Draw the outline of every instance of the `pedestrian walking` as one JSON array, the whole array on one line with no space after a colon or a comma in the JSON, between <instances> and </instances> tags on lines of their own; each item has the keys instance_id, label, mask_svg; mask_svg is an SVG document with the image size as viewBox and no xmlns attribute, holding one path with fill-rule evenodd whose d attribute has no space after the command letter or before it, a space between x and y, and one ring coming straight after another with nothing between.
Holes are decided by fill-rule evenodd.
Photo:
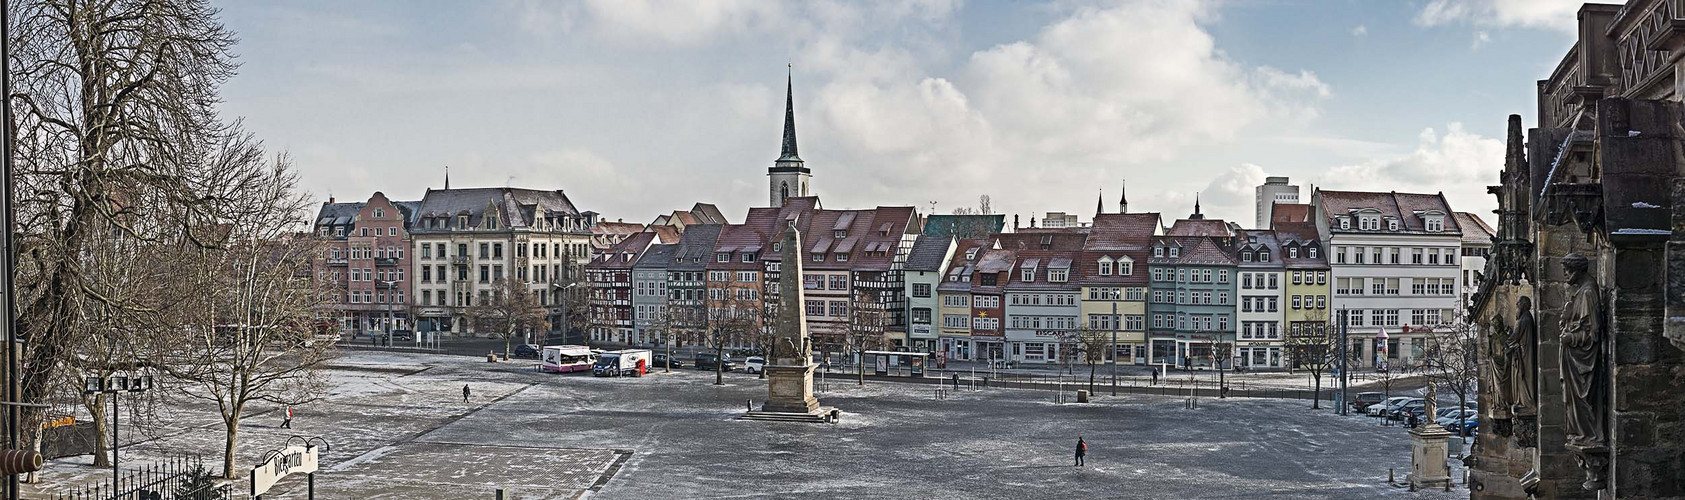
<instances>
[{"instance_id":1,"label":"pedestrian walking","mask_svg":"<svg viewBox=\"0 0 1685 500\"><path fill-rule=\"evenodd\" d=\"M1075 466L1085 466L1084 461L1087 449L1086 443L1080 435L1075 452Z\"/></svg>"},{"instance_id":2,"label":"pedestrian walking","mask_svg":"<svg viewBox=\"0 0 1685 500\"><path fill-rule=\"evenodd\" d=\"M1156 367L1151 368L1152 380L1152 385L1157 385L1159 378L1159 369L1160 368Z\"/></svg>"},{"instance_id":3,"label":"pedestrian walking","mask_svg":"<svg viewBox=\"0 0 1685 500\"><path fill-rule=\"evenodd\" d=\"M462 390L463 400L465 404L469 403L471 393L469 385L465 384Z\"/></svg>"},{"instance_id":4,"label":"pedestrian walking","mask_svg":"<svg viewBox=\"0 0 1685 500\"><path fill-rule=\"evenodd\" d=\"M293 411L290 405L286 405L284 411L284 419L279 428L286 428L290 429L293 418Z\"/></svg>"}]
</instances>

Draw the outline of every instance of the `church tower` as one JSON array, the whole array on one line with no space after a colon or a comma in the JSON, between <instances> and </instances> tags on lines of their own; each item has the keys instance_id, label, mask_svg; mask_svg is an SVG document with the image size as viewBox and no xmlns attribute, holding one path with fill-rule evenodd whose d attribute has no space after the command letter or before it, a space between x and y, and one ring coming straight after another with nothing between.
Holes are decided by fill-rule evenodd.
<instances>
[{"instance_id":1,"label":"church tower","mask_svg":"<svg viewBox=\"0 0 1685 500\"><path fill-rule=\"evenodd\" d=\"M809 197L809 182L812 174L798 154L797 142L795 130L793 106L793 78L788 78L787 83L787 92L786 109L781 154L773 166L768 169L770 192L769 202L772 207L782 207L788 197Z\"/></svg>"}]
</instances>

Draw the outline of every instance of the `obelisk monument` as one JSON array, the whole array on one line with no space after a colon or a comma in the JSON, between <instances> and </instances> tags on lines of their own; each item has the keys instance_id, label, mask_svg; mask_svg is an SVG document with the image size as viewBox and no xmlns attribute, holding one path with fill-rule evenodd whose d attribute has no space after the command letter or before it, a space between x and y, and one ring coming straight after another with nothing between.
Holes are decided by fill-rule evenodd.
<instances>
[{"instance_id":1,"label":"obelisk monument","mask_svg":"<svg viewBox=\"0 0 1685 500\"><path fill-rule=\"evenodd\" d=\"M815 414L820 411L819 401L813 396L813 374L817 365L812 360L812 344L805 317L801 239L793 221L787 227L781 244L778 311L775 340L770 361L765 367L769 384L769 396L761 411L767 412Z\"/></svg>"}]
</instances>

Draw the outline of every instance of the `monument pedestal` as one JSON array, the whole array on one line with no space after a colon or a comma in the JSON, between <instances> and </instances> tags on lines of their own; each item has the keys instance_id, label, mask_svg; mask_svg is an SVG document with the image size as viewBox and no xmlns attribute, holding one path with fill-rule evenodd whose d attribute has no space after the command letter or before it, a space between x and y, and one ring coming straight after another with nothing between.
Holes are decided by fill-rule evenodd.
<instances>
[{"instance_id":1,"label":"monument pedestal","mask_svg":"<svg viewBox=\"0 0 1685 500\"><path fill-rule=\"evenodd\" d=\"M1449 432L1435 423L1427 422L1410 431L1413 443L1412 450L1412 469L1407 479L1412 489L1449 487L1454 480L1450 477L1447 461Z\"/></svg>"},{"instance_id":2,"label":"monument pedestal","mask_svg":"<svg viewBox=\"0 0 1685 500\"><path fill-rule=\"evenodd\" d=\"M819 409L819 401L813 396L812 383L813 373L817 365L809 363L805 365L765 365L769 389L769 398L762 407L762 411L769 412L796 413L810 413Z\"/></svg>"}]
</instances>

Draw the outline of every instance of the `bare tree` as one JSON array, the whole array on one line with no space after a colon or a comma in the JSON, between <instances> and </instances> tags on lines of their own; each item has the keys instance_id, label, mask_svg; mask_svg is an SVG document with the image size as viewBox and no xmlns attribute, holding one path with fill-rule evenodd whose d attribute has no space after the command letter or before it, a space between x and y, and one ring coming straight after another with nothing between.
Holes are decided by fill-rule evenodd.
<instances>
[{"instance_id":1,"label":"bare tree","mask_svg":"<svg viewBox=\"0 0 1685 500\"><path fill-rule=\"evenodd\" d=\"M856 358L858 385L864 385L864 365L866 350L881 348L886 344L885 327L888 323L888 314L872 295L863 291L856 291L848 315L849 321L841 337L842 343L846 350L854 354Z\"/></svg>"},{"instance_id":2,"label":"bare tree","mask_svg":"<svg viewBox=\"0 0 1685 500\"><path fill-rule=\"evenodd\" d=\"M754 290L746 286L729 286L724 288L714 288L709 292L718 291L723 292L723 298L710 298L706 318L708 334L707 339L715 350L716 360L716 385L722 385L726 344L740 344L742 340L751 337L757 330L760 317L760 306L758 298L752 297L745 293Z\"/></svg>"},{"instance_id":3,"label":"bare tree","mask_svg":"<svg viewBox=\"0 0 1685 500\"><path fill-rule=\"evenodd\" d=\"M1478 351L1479 333L1475 324L1465 321L1459 321L1430 329L1424 354L1424 374L1436 383L1440 391L1449 391L1457 396L1459 410L1466 407L1467 402L1477 389L1481 358ZM1459 417L1459 431L1467 422ZM1430 423L1437 415L1426 415Z\"/></svg>"},{"instance_id":4,"label":"bare tree","mask_svg":"<svg viewBox=\"0 0 1685 500\"><path fill-rule=\"evenodd\" d=\"M1104 362L1114 347L1112 343L1113 331L1096 329L1084 323L1069 334L1070 342L1079 347L1082 358L1090 369L1088 384L1089 393L1093 395L1097 365Z\"/></svg>"},{"instance_id":5,"label":"bare tree","mask_svg":"<svg viewBox=\"0 0 1685 500\"><path fill-rule=\"evenodd\" d=\"M682 322L670 308L662 305L645 327L645 332L660 339L666 356L663 368L664 372L671 372L673 353L673 345L682 327Z\"/></svg>"},{"instance_id":6,"label":"bare tree","mask_svg":"<svg viewBox=\"0 0 1685 500\"><path fill-rule=\"evenodd\" d=\"M481 296L468 310L468 316L474 320L476 331L487 332L506 341L504 359L509 359L513 338L522 332L542 331L548 328L546 309L540 304L538 298L522 281L505 277L494 280L490 295Z\"/></svg>"},{"instance_id":7,"label":"bare tree","mask_svg":"<svg viewBox=\"0 0 1685 500\"><path fill-rule=\"evenodd\" d=\"M1218 390L1219 398L1226 398L1228 387L1226 384L1226 372L1227 366L1232 359L1234 348L1233 343L1218 341L1212 345L1212 358L1213 364L1217 367L1219 374L1219 388Z\"/></svg>"},{"instance_id":8,"label":"bare tree","mask_svg":"<svg viewBox=\"0 0 1685 500\"><path fill-rule=\"evenodd\" d=\"M1313 409L1320 409L1321 394L1320 389L1323 374L1331 368L1337 357L1333 328L1328 321L1328 314L1324 311L1313 311L1307 314L1307 319L1315 322L1305 322L1303 328L1290 332L1284 340L1284 349L1291 357L1290 363L1298 369L1306 370L1313 379Z\"/></svg>"},{"instance_id":9,"label":"bare tree","mask_svg":"<svg viewBox=\"0 0 1685 500\"><path fill-rule=\"evenodd\" d=\"M992 199L988 194L979 196L978 207L958 207L951 211L953 215L959 216L951 229L954 236L961 239L975 239L986 238L994 229L988 221L994 213L992 207Z\"/></svg>"},{"instance_id":10,"label":"bare tree","mask_svg":"<svg viewBox=\"0 0 1685 500\"><path fill-rule=\"evenodd\" d=\"M759 309L759 317L756 325L753 343L761 353L761 355L769 359L776 348L775 346L778 336L780 305L775 296L763 296ZM766 379L765 369L759 371L759 379Z\"/></svg>"},{"instance_id":11,"label":"bare tree","mask_svg":"<svg viewBox=\"0 0 1685 500\"><path fill-rule=\"evenodd\" d=\"M117 234L138 243L207 247L216 244L205 233L212 206L225 201L228 176L216 169L246 153L239 148L220 148L221 142L244 139L241 133L217 117L219 86L235 73L234 35L220 25L208 1L146 2L141 1L81 2L62 0L8 1L11 57L7 62L14 87L6 102L13 112L6 139L14 145L17 238L15 251L18 335L23 338L19 399L26 402L46 401L73 359L111 345L83 342L82 337L98 334L89 321L147 325L158 312L158 297L106 294L84 259L109 242L100 235ZM24 407L21 420L23 429L39 429L41 411ZM126 353L120 341L113 352Z\"/></svg>"},{"instance_id":12,"label":"bare tree","mask_svg":"<svg viewBox=\"0 0 1685 500\"><path fill-rule=\"evenodd\" d=\"M173 316L181 327L156 332L166 342L153 342L161 349L150 354L156 366L185 384L184 395L216 403L225 427L223 478L236 477L235 453L240 427L249 405L255 401L295 406L315 399L326 381L318 372L319 364L331 356L334 343L317 341L322 332L316 317L332 290L312 274L310 261L319 253L320 239L293 231L304 226L308 200L295 191L296 177L285 157L279 157L269 168L260 164L228 173L237 177L216 206L215 231L219 236L212 248L190 252L175 267L183 276L174 298Z\"/></svg>"}]
</instances>

